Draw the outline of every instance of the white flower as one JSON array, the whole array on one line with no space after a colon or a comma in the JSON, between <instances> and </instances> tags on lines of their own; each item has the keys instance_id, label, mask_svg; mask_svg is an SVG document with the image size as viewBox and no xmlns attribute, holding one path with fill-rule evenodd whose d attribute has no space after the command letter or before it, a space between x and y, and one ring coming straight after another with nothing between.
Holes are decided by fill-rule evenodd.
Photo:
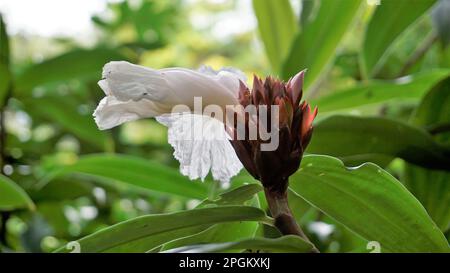
<instances>
[{"instance_id":1,"label":"white flower","mask_svg":"<svg viewBox=\"0 0 450 273\"><path fill-rule=\"evenodd\" d=\"M242 169L242 165L228 139L223 123L213 118L192 113L173 113L173 107L177 105L185 105L194 110L194 97L201 97L203 106L217 105L223 108L227 105L238 105L239 80L245 81L245 77L242 72L232 69L223 69L219 71L215 71L207 67L203 67L197 71L181 68L171 68L156 70L121 61L107 63L104 67L101 81L99 81L99 85L107 96L102 99L94 113L95 120L100 130L109 129L125 122L136 120L142 118L155 117L161 123L168 127L168 140L174 149L174 156L180 163L180 170L183 175L187 175L190 179L205 178L210 170L214 179L226 183ZM192 132L198 135L192 137Z\"/></svg>"}]
</instances>

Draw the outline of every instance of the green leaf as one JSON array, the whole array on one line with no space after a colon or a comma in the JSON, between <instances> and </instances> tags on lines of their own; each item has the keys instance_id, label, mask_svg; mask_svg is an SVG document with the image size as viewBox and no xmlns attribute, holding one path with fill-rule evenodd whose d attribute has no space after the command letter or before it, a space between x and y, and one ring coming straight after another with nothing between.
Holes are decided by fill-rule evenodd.
<instances>
[{"instance_id":1,"label":"green leaf","mask_svg":"<svg viewBox=\"0 0 450 273\"><path fill-rule=\"evenodd\" d=\"M109 61L125 60L128 59L115 50L103 48L97 48L92 50L76 49L58 56L33 65L27 69L17 77L15 86L19 94L27 95L35 87L44 84L69 81L75 79L101 79L102 66Z\"/></svg>"},{"instance_id":2,"label":"green leaf","mask_svg":"<svg viewBox=\"0 0 450 273\"><path fill-rule=\"evenodd\" d=\"M8 66L0 62L0 107L3 107L4 102L5 104L5 99L7 95L11 85L11 75Z\"/></svg>"},{"instance_id":3,"label":"green leaf","mask_svg":"<svg viewBox=\"0 0 450 273\"><path fill-rule=\"evenodd\" d=\"M186 177L182 176L177 170L165 166L157 162L151 161L141 158L123 155L103 154L81 156L77 161L70 165L62 166L57 167L49 173L47 177L44 177L42 183L62 175L73 174L79 174L95 178L100 182L110 184L116 184L137 187L141 189L172 194L184 197L191 198L202 199L206 197L208 190L205 184L191 181Z\"/></svg>"},{"instance_id":4,"label":"green leaf","mask_svg":"<svg viewBox=\"0 0 450 273\"><path fill-rule=\"evenodd\" d=\"M396 81L391 81L371 80L367 82L345 90L337 91L311 102L320 108L320 113L343 110L358 107L383 103L394 100L418 99L425 95L430 89L440 82L450 77L450 70L446 69L440 69L411 75Z\"/></svg>"},{"instance_id":5,"label":"green leaf","mask_svg":"<svg viewBox=\"0 0 450 273\"><path fill-rule=\"evenodd\" d=\"M116 248L109 250L115 252L126 252L131 249L135 252L154 252L196 243L215 242L222 242L239 238L253 237L258 227L258 222L241 222L224 223L212 225L205 225L187 228L140 239ZM240 205L257 206L254 201L256 192L260 191L262 187L256 184L250 184L229 191L220 195L218 199L211 201L207 199L198 205L197 208L211 207L225 205Z\"/></svg>"},{"instance_id":6,"label":"green leaf","mask_svg":"<svg viewBox=\"0 0 450 273\"><path fill-rule=\"evenodd\" d=\"M432 219L433 219L438 226L443 232L447 232L450 228L450 172L436 171L418 167L408 163L405 167L403 180L406 186L423 205Z\"/></svg>"},{"instance_id":7,"label":"green leaf","mask_svg":"<svg viewBox=\"0 0 450 273\"><path fill-rule=\"evenodd\" d=\"M364 64L363 65L366 73L369 77L374 76L381 67L385 60L389 48L397 38L401 34L422 15L437 1L434 0L384 0L381 5L377 6L376 10L371 19L367 27L363 44L362 55Z\"/></svg>"},{"instance_id":8,"label":"green leaf","mask_svg":"<svg viewBox=\"0 0 450 273\"><path fill-rule=\"evenodd\" d=\"M174 253L199 253L222 252L228 252L232 250L246 250L252 252L264 252L287 253L304 253L312 251L312 246L310 243L306 242L297 236L291 235L285 236L273 239L265 238L257 238L245 239L240 241L211 244L195 245L178 248L165 252Z\"/></svg>"},{"instance_id":9,"label":"green leaf","mask_svg":"<svg viewBox=\"0 0 450 273\"><path fill-rule=\"evenodd\" d=\"M113 140L107 132L101 131L98 128L91 114L83 115L78 112L79 106L76 101L70 98L57 97L53 96L46 96L48 97L22 99L26 109L33 112L35 114L60 125L67 131L72 133L81 139L105 151L112 151L114 146Z\"/></svg>"},{"instance_id":10,"label":"green leaf","mask_svg":"<svg viewBox=\"0 0 450 273\"><path fill-rule=\"evenodd\" d=\"M428 215L424 208L415 198L401 183L388 173L372 163L367 163L355 168L346 168L340 160L326 156L312 155L303 157L300 170L290 178L290 186L293 190L314 206L369 241L376 241L380 243L382 252L449 252L450 248L445 237Z\"/></svg>"},{"instance_id":11,"label":"green leaf","mask_svg":"<svg viewBox=\"0 0 450 273\"><path fill-rule=\"evenodd\" d=\"M258 222L235 222L231 223L218 224L213 226L203 231L193 235L177 239L169 242L163 245L159 251L160 252L181 247L186 246L197 244L212 243L219 243L242 239L243 238L253 237L258 228Z\"/></svg>"},{"instance_id":12,"label":"green leaf","mask_svg":"<svg viewBox=\"0 0 450 273\"><path fill-rule=\"evenodd\" d=\"M427 127L431 130L434 128L437 140L442 143L446 144L450 144L450 135L448 131L449 130L440 132L435 130L442 125L450 122L450 78L445 79L447 80L441 82L428 92L419 105L416 110L412 118L412 123L422 126Z\"/></svg>"},{"instance_id":13,"label":"green leaf","mask_svg":"<svg viewBox=\"0 0 450 273\"><path fill-rule=\"evenodd\" d=\"M9 68L9 41L8 36L6 30L6 26L0 13L0 107L3 107L3 104L10 87L11 78L11 74Z\"/></svg>"},{"instance_id":14,"label":"green leaf","mask_svg":"<svg viewBox=\"0 0 450 273\"><path fill-rule=\"evenodd\" d=\"M306 151L310 153L321 154L325 154L341 158L345 162L361 163L374 156L378 156L399 157L409 162L426 167L438 169L450 169L450 149L435 141L430 134L420 128L398 121L385 118L375 117L360 117L336 115L322 120L315 125L313 137Z\"/></svg>"},{"instance_id":15,"label":"green leaf","mask_svg":"<svg viewBox=\"0 0 450 273\"><path fill-rule=\"evenodd\" d=\"M10 53L9 50L9 39L7 34L6 25L4 21L3 22L3 17L0 13L0 62L2 63L9 64Z\"/></svg>"},{"instance_id":16,"label":"green leaf","mask_svg":"<svg viewBox=\"0 0 450 273\"><path fill-rule=\"evenodd\" d=\"M308 68L307 76L305 79L305 90L321 76L325 68L334 58L338 46L342 38L346 32L359 8L361 1L335 0L322 0L316 16L314 20L305 26L295 39L288 55L284 62L282 74L283 78L286 79L294 75L301 70Z\"/></svg>"},{"instance_id":17,"label":"green leaf","mask_svg":"<svg viewBox=\"0 0 450 273\"><path fill-rule=\"evenodd\" d=\"M258 229L258 223L254 222L235 222L229 223L217 224L196 234L177 239L166 243L157 250L162 251L189 245L204 243L215 243L233 241L243 238L253 237ZM252 205L258 207L259 203L256 194L262 190L262 186L258 184L248 184L221 194L217 200L205 200L196 208L202 208L206 207L230 205Z\"/></svg>"},{"instance_id":18,"label":"green leaf","mask_svg":"<svg viewBox=\"0 0 450 273\"><path fill-rule=\"evenodd\" d=\"M404 178L405 184L408 188L422 203L432 218L444 233L450 229L450 171L436 171L418 167L410 164L406 164L405 169ZM450 92L450 79L447 79L431 90L424 98L414 114L412 122L420 126L437 129L443 125L447 124L447 128L450 128ZM434 138L441 143L446 145L450 145L450 130L449 129L436 134Z\"/></svg>"},{"instance_id":19,"label":"green leaf","mask_svg":"<svg viewBox=\"0 0 450 273\"><path fill-rule=\"evenodd\" d=\"M232 190L220 194L219 198L215 200L206 200L202 202L201 207L210 205L212 204L220 206L223 205L231 205L242 204L247 201L254 197L258 192L262 191L263 187L258 184L247 184Z\"/></svg>"},{"instance_id":20,"label":"green leaf","mask_svg":"<svg viewBox=\"0 0 450 273\"><path fill-rule=\"evenodd\" d=\"M35 207L32 201L23 189L17 185L14 181L11 180L7 177L0 174L0 211L9 211L23 208L34 209Z\"/></svg>"},{"instance_id":21,"label":"green leaf","mask_svg":"<svg viewBox=\"0 0 450 273\"><path fill-rule=\"evenodd\" d=\"M81 247L81 252L104 252L147 237L164 235L166 233L173 233L179 230L220 223L240 221L265 221L267 217L264 212L257 208L246 206L221 206L223 207L203 208L173 213L156 215L149 215L135 218L109 227L83 238L77 241ZM63 247L59 252L68 252ZM133 251L133 248L129 248L128 251Z\"/></svg>"},{"instance_id":22,"label":"green leaf","mask_svg":"<svg viewBox=\"0 0 450 273\"><path fill-rule=\"evenodd\" d=\"M91 183L86 183L86 181L81 181L69 179L65 180L56 179L46 185L42 188L30 193L30 197L38 203L41 201L52 201L73 200L80 197L86 197L92 194L94 187Z\"/></svg>"},{"instance_id":23,"label":"green leaf","mask_svg":"<svg viewBox=\"0 0 450 273\"><path fill-rule=\"evenodd\" d=\"M289 50L292 40L296 33L297 29L296 19L291 7L289 0L253 0L253 8L258 21L259 32L265 47L268 58L275 72L276 71L280 71L281 65Z\"/></svg>"}]
</instances>

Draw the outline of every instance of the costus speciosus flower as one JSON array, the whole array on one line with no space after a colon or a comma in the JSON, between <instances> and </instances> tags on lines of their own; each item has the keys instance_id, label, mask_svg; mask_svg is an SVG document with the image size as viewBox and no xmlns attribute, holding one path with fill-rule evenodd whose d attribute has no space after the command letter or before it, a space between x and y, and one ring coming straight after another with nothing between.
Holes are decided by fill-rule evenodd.
<instances>
[{"instance_id":1,"label":"costus speciosus flower","mask_svg":"<svg viewBox=\"0 0 450 273\"><path fill-rule=\"evenodd\" d=\"M94 113L95 120L100 130L109 129L126 122L144 118L155 117L157 121L168 127L168 142L173 146L175 158L180 161L180 171L192 179L205 178L210 170L214 179L226 183L242 169L242 163L251 175L269 185L273 175L285 179L297 169L306 146L311 138L312 122L318 110L312 111L306 102L301 103L304 70L285 83L268 76L264 81L255 76L252 93L247 86L245 75L237 69L227 68L216 71L208 67L195 70L180 68L153 69L136 65L123 61L118 61L105 64L99 85L106 95L100 102ZM277 119L279 124L273 124L273 129L277 131L279 142L273 151L261 151L261 144L268 142L260 139L258 134L256 139L234 138L238 122L230 127L223 120L228 115L224 114L221 118L214 118L201 112L195 112L195 98L201 98L201 111L213 105L226 112L227 106L255 106L257 110L262 106L268 106L269 124L272 119L270 108L278 107ZM251 115L244 120L249 130L249 124L254 124L261 129L259 118ZM265 164L269 164L271 171L267 173ZM235 109L235 114L243 115Z\"/></svg>"},{"instance_id":2,"label":"costus speciosus flower","mask_svg":"<svg viewBox=\"0 0 450 273\"><path fill-rule=\"evenodd\" d=\"M237 69L226 68L218 71L206 67L196 70L180 68L152 69L120 61L106 64L99 85L106 95L101 101L94 113L95 121L100 129L108 129L126 122L144 118L155 117L157 121L168 127L168 141L174 149L174 156L180 163L180 172L192 179L204 179L211 170L213 179L226 183L244 167L253 177L262 182L275 223L282 233L304 235L298 229L287 205L286 191L289 177L298 169L303 153L311 138L313 121L317 113L317 108L312 110L306 102L301 102L303 83L305 72L301 71L286 83L271 77L263 80L255 76L251 90L247 85L245 75ZM269 132L269 138L265 137L263 132ZM274 144L266 149L266 144Z\"/></svg>"}]
</instances>

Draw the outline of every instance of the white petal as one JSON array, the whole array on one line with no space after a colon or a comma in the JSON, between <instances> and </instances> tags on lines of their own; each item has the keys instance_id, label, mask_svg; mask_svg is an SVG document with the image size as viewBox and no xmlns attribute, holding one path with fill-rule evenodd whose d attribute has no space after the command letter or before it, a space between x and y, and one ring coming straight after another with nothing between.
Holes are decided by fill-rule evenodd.
<instances>
[{"instance_id":1,"label":"white petal","mask_svg":"<svg viewBox=\"0 0 450 273\"><path fill-rule=\"evenodd\" d=\"M197 71L181 68L170 68L157 70L136 65L122 61L106 63L103 70L103 79L98 83L108 98L103 100L94 114L99 128L110 128L130 120L147 117L152 117L172 112L172 107L182 104L194 109L194 97L201 97L203 106L214 104L223 108L227 105L233 105L238 104L239 79L243 76L236 71L224 70L217 73L202 73ZM113 107L117 107L117 111L115 112ZM133 110L136 105L139 109Z\"/></svg>"},{"instance_id":2,"label":"white petal","mask_svg":"<svg viewBox=\"0 0 450 273\"><path fill-rule=\"evenodd\" d=\"M243 167L229 141L223 124L216 119L201 115L176 113L156 117L157 121L167 126L169 142L174 149L174 156L180 163L180 170L182 174L187 176L191 179L205 178L210 170L214 179L223 183L228 183L231 177L235 176Z\"/></svg>"},{"instance_id":3,"label":"white petal","mask_svg":"<svg viewBox=\"0 0 450 273\"><path fill-rule=\"evenodd\" d=\"M125 102L117 100L116 98L111 96L107 96L101 100L95 111L93 115L99 129L104 130L117 126L125 122L136 120L140 118L147 117L154 117L157 113L153 109L159 108L152 102L147 100L135 101L129 101Z\"/></svg>"}]
</instances>

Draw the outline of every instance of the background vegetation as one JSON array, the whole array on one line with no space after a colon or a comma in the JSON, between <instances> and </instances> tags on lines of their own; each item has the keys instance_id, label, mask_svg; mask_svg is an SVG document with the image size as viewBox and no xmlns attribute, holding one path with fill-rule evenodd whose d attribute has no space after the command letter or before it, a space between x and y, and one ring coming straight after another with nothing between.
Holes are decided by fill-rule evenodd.
<instances>
[{"instance_id":1,"label":"background vegetation","mask_svg":"<svg viewBox=\"0 0 450 273\"><path fill-rule=\"evenodd\" d=\"M447 252L450 233L450 42L450 0L388 0L376 1L342 0L253 0L253 10L258 26L240 34L219 38L212 33L221 31L219 22L239 7L238 1L172 1L116 1L109 4L105 12L91 17L97 31L87 45L75 37L41 37L30 34L8 35L8 26L0 17L0 153L2 174L0 178L0 249L5 252L33 252L72 251L65 243L89 236L81 240L81 251L90 252L105 251L136 252L192 249L196 251L309 251L311 246L295 236L282 236L272 227L260 186L244 171L233 180L229 189L222 189L213 181L193 182L180 175L167 140L166 129L151 119L132 122L108 131L98 131L91 114L104 94L97 85L103 64L111 60L124 60L156 68L172 66L195 67L206 64L216 68L223 66L237 66L250 76L272 74L284 79L307 67L305 94L308 100L320 108L312 141L298 173L291 179L290 202L297 220L322 252L365 252L373 250L371 241L379 242L383 252ZM192 18L211 21L200 28Z\"/></svg>"}]
</instances>

